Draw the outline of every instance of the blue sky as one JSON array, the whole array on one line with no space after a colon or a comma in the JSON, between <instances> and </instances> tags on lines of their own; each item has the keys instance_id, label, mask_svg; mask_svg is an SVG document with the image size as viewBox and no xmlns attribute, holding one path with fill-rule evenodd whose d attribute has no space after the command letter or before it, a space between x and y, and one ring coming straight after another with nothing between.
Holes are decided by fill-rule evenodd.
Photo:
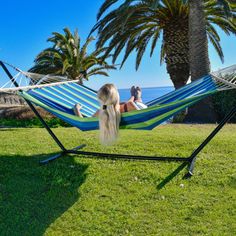
<instances>
[{"instance_id":1,"label":"blue sky","mask_svg":"<svg viewBox=\"0 0 236 236\"><path fill-rule=\"evenodd\" d=\"M38 53L51 45L45 41L54 31L61 32L64 27L68 27L73 31L78 28L80 36L84 42L92 27L96 22L96 14L103 0L42 0L38 1L34 0L11 0L1 2L0 17L1 26L0 31L0 59L8 62L24 70L29 69L33 64L33 60ZM165 68L165 63L161 67L159 55L160 49L158 46L154 55L150 60L148 51L143 58L139 71L135 71L135 55L132 55L121 70L111 71L109 78L100 76L91 77L89 82L85 84L96 89L105 83L110 82L116 84L118 88L126 88L133 85L138 85L144 87L148 87L167 86L172 85ZM236 63L236 57L235 36L227 36L222 32L220 32L221 42L225 56L225 62L223 65L211 45L209 49L212 70L214 70L231 65ZM0 85L4 82L1 72Z\"/></svg>"}]
</instances>

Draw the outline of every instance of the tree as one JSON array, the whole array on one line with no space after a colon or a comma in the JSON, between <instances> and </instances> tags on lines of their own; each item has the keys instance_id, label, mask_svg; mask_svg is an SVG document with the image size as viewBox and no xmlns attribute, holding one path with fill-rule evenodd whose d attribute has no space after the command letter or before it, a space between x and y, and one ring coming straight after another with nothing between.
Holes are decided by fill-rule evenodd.
<instances>
[{"instance_id":1,"label":"tree","mask_svg":"<svg viewBox=\"0 0 236 236\"><path fill-rule=\"evenodd\" d=\"M150 56L152 56L159 40L162 38L161 49L161 61L165 61L167 66L167 71L176 89L186 84L189 77L190 68L189 61L189 31L188 27L189 15L189 8L188 1L180 0L139 0L135 1L129 0L125 0L121 1L117 0L105 0L98 13L97 18L98 22L93 28L91 32L98 30L99 37L97 43L98 47L104 46L107 42L108 46L105 55L110 54L113 50L113 64L125 47L124 56L121 65L122 66L128 57L133 51L137 51L136 62L136 69L138 69L143 56L150 43L151 49ZM207 35L223 61L223 53L220 44L220 38L214 25L218 25L224 32L235 32L235 24L233 24L232 19L225 19L225 14L217 4L215 0L205 1L204 10L207 17ZM118 7L110 11L108 11L113 5L122 2Z\"/></svg>"},{"instance_id":2,"label":"tree","mask_svg":"<svg viewBox=\"0 0 236 236\"><path fill-rule=\"evenodd\" d=\"M209 1L199 0L197 1L193 0L189 0L189 10L190 8L189 17L189 55L191 76L191 80L193 81L205 75L209 74L210 70L210 64L208 50L208 41L207 36L212 44L216 45L217 51L223 62L223 53L220 44L220 38L216 30L212 28L212 24L218 25L228 36L231 33L236 33L235 15L232 13L236 11L236 7L227 0L215 0Z\"/></svg>"},{"instance_id":3,"label":"tree","mask_svg":"<svg viewBox=\"0 0 236 236\"><path fill-rule=\"evenodd\" d=\"M213 45L217 45L218 50L217 51L219 55L223 61L223 53L220 44L220 38L216 30L212 28L212 24L217 24L228 36L231 32L236 33L235 17L234 13L236 9L235 6L228 1L224 0L215 0L209 1L197 0L189 0L189 6L190 10L189 15L189 56L190 62L191 80L193 81L210 73L210 66L208 50L208 45L207 32L209 39ZM187 121L210 122L217 122L217 117L213 107L211 98L207 98L198 104L189 109L188 117L187 115L186 119ZM212 18L211 12L217 12L217 17Z\"/></svg>"},{"instance_id":4,"label":"tree","mask_svg":"<svg viewBox=\"0 0 236 236\"><path fill-rule=\"evenodd\" d=\"M100 8L97 17L98 21L91 32L93 32L98 29L99 39L98 37L97 46L101 47L108 42L106 54L110 54L113 50L113 62L114 64L124 47L125 49L125 53L121 64L121 68L128 57L133 51L137 51L136 64L136 69L138 69L145 51L149 43L151 44L150 56L152 56L157 44L161 37L163 38L162 42L161 53L160 51L161 62L165 61L167 65L167 70L176 89L186 84L189 76L188 42L188 4L183 4L181 0L171 1L155 1L151 0L139 1L134 1L126 0L115 9L105 14L112 5L120 1L112 1L106 0ZM101 18L104 14L105 16Z\"/></svg>"},{"instance_id":5,"label":"tree","mask_svg":"<svg viewBox=\"0 0 236 236\"><path fill-rule=\"evenodd\" d=\"M56 32L52 33L54 35L46 41L53 43L52 47L50 47L44 50L37 56L35 60L35 65L28 71L43 74L66 75L72 80L79 79L81 84L85 78L87 81L89 77L93 75L101 75L108 76L107 69L115 69L115 65L110 65L105 61L108 55L104 57L105 48L98 48L89 54L87 51L89 44L94 40L93 36L88 38L83 46L80 45L81 41L77 30L72 34L68 28L64 28L64 35Z\"/></svg>"}]
</instances>

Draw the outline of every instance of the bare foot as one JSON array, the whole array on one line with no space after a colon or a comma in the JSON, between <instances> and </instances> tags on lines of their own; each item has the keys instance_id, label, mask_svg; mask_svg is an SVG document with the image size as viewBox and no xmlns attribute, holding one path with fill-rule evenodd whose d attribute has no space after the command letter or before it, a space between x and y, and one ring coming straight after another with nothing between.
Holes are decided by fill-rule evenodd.
<instances>
[{"instance_id":1,"label":"bare foot","mask_svg":"<svg viewBox=\"0 0 236 236\"><path fill-rule=\"evenodd\" d=\"M136 91L135 86L132 86L130 90L131 98L132 96L135 97L135 95Z\"/></svg>"},{"instance_id":2,"label":"bare foot","mask_svg":"<svg viewBox=\"0 0 236 236\"><path fill-rule=\"evenodd\" d=\"M138 85L136 88L136 92L135 101L143 102L142 101L142 92L140 87Z\"/></svg>"}]
</instances>

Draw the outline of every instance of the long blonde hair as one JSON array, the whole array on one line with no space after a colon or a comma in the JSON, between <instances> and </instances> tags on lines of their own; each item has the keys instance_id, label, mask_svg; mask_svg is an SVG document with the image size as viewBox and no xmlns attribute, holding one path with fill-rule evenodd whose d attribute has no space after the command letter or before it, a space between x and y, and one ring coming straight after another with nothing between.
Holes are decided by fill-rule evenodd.
<instances>
[{"instance_id":1,"label":"long blonde hair","mask_svg":"<svg viewBox=\"0 0 236 236\"><path fill-rule=\"evenodd\" d=\"M100 139L101 143L105 145L109 145L114 143L117 139L119 130L120 118L120 99L119 94L116 88L113 84L106 84L100 88L98 92L98 98L100 102L101 106L99 113L99 119Z\"/></svg>"}]
</instances>

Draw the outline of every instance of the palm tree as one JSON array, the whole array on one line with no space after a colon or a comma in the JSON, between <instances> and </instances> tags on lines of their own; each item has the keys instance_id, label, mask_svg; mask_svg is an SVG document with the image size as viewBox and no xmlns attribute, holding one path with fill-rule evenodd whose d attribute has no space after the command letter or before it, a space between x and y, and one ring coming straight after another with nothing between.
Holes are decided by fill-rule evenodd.
<instances>
[{"instance_id":1,"label":"palm tree","mask_svg":"<svg viewBox=\"0 0 236 236\"><path fill-rule=\"evenodd\" d=\"M157 43L162 36L161 58L161 62L165 61L167 65L167 70L175 87L178 88L186 84L189 76L188 42L188 5L183 3L181 0L171 1L164 0L159 2L154 0L134 1L126 0L118 7L105 15L106 11L114 4L122 1L112 1L106 0L101 7L98 13L97 18L98 21L92 30L91 33L98 29L99 37L97 43L97 47L101 47L108 42L108 49L105 54L110 54L113 49L113 62L114 64L124 47L125 49L125 53L121 64L121 68L132 51L137 51L136 62L136 70L138 69L145 51L149 44L151 45L150 56L152 56L156 47ZM105 16L101 18L104 14Z\"/></svg>"},{"instance_id":2,"label":"palm tree","mask_svg":"<svg viewBox=\"0 0 236 236\"><path fill-rule=\"evenodd\" d=\"M81 84L84 79L88 80L89 77L93 75L101 75L108 76L107 69L115 69L115 65L109 65L105 60L104 54L105 48L99 48L95 50L91 53L87 53L87 49L89 45L94 39L92 36L88 38L83 46L80 45L80 38L77 30L72 34L68 28L64 28L64 35L56 32L52 33L54 35L46 41L53 43L52 47L48 48L44 50L37 56L35 60L35 65L28 71L36 73L44 74L65 75L71 79L79 79Z\"/></svg>"},{"instance_id":3,"label":"palm tree","mask_svg":"<svg viewBox=\"0 0 236 236\"><path fill-rule=\"evenodd\" d=\"M208 48L207 31L208 33L208 37L211 42L216 45L218 49L217 51L219 55L223 61L223 54L222 50L220 46L220 38L216 30L212 28L212 24L217 24L228 36L231 32L236 33L235 13L236 7L228 1L226 0L202 1L204 0L189 0L189 6L190 10L189 15L189 48L190 46L189 55L191 76L191 80L193 81L203 76L208 74L210 71L210 65L208 52ZM214 111L211 98L207 98L198 104L189 109L188 115L186 118L187 121L195 122L193 121L204 122L217 122L217 116L215 111ZM217 17L213 17L212 12L217 12Z\"/></svg>"},{"instance_id":4,"label":"palm tree","mask_svg":"<svg viewBox=\"0 0 236 236\"><path fill-rule=\"evenodd\" d=\"M191 80L193 81L209 73L210 71L210 64L208 52L208 38L212 44L216 45L217 51L223 62L223 53L220 44L220 38L216 30L212 26L213 24L218 25L228 36L231 32L236 33L236 29L235 16L233 13L234 11L235 14L236 6L232 4L226 0L217 0L209 1L199 0L197 1L193 0L189 0L189 10L190 8L189 17L189 55L191 76Z\"/></svg>"},{"instance_id":5,"label":"palm tree","mask_svg":"<svg viewBox=\"0 0 236 236\"><path fill-rule=\"evenodd\" d=\"M167 70L175 87L178 88L186 84L189 77L189 40L188 36L189 6L187 0L138 0L134 1L130 0L125 0L121 1L117 0L105 0L98 13L97 18L98 22L93 28L91 33L97 30L99 37L97 43L97 47L104 46L107 42L108 46L105 55L110 54L113 50L113 64L125 48L124 56L121 65L123 65L131 52L137 51L136 62L136 69L138 69L143 56L150 43L150 56L152 56L158 41L162 36L161 53L161 62L165 61L167 66ZM232 19L225 19L225 13L218 8L215 0L207 0L204 8L207 19L207 35L223 61L223 53L219 42L220 39L214 24L218 25L224 32L235 32L235 24L233 24ZM110 7L119 2L123 2L118 7L106 13Z\"/></svg>"}]
</instances>

